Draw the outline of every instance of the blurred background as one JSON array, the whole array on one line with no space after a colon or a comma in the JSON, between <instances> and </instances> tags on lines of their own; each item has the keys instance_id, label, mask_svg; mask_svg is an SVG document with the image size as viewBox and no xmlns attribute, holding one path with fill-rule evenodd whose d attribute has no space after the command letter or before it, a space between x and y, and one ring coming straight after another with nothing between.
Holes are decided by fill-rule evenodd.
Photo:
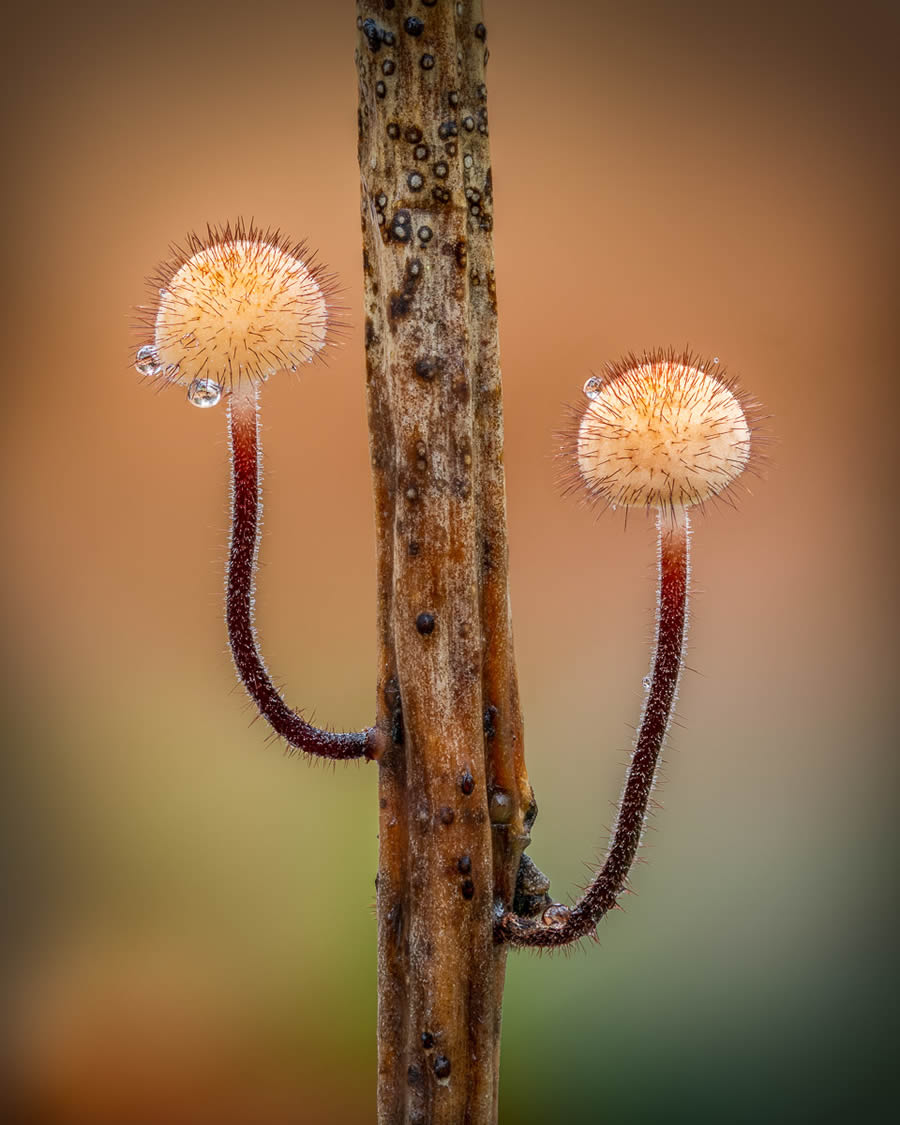
<instances>
[{"instance_id":1,"label":"blurred background","mask_svg":"<svg viewBox=\"0 0 900 1125\"><path fill-rule=\"evenodd\" d=\"M603 843L641 701L653 615L653 526L594 515L557 494L554 433L590 372L629 349L671 344L717 355L772 412L773 467L734 510L712 511L696 525L691 651L653 832L626 911L601 924L600 945L562 957L512 956L504 1020L503 1123L872 1121L886 1119L894 1040L896 633L897 291L896 6L892 4L627 4L493 0L486 9L514 615L531 773L541 808L531 851L565 901ZM10 1119L69 1125L360 1123L374 1120L376 768L315 769L270 747L234 685L222 624L227 505L225 410L195 411L178 390L155 395L132 371L131 307L145 300L144 277L187 230L244 214L309 240L342 279L352 332L330 362L265 387L266 522L257 616L268 661L293 702L346 729L368 725L374 708L373 536L364 398L353 9L351 3L21 5L7 20L3 468L4 804L4 1059Z\"/></svg>"}]
</instances>

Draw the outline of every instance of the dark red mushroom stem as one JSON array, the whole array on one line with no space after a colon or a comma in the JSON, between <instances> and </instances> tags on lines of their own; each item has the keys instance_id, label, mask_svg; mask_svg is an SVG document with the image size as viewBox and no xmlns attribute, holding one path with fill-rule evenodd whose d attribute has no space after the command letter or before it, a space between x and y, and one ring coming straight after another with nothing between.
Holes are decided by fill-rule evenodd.
<instances>
[{"instance_id":1,"label":"dark red mushroom stem","mask_svg":"<svg viewBox=\"0 0 900 1125\"><path fill-rule=\"evenodd\" d=\"M605 862L582 896L569 910L557 904L549 908L538 921L507 913L496 924L495 939L516 945L549 947L565 945L594 934L597 923L616 903L623 891L641 841L661 750L671 721L684 655L689 579L689 526L686 513L659 513L659 590L657 632L650 686Z\"/></svg>"},{"instance_id":2,"label":"dark red mushroom stem","mask_svg":"<svg viewBox=\"0 0 900 1125\"><path fill-rule=\"evenodd\" d=\"M314 727L288 707L272 682L259 651L253 620L253 608L261 513L261 453L258 428L258 397L256 389L230 394L228 404L232 473L232 527L227 578L226 617L230 648L239 678L264 718L275 732L294 749L332 760L372 757L375 752L375 733L373 729L349 733L332 732Z\"/></svg>"}]
</instances>

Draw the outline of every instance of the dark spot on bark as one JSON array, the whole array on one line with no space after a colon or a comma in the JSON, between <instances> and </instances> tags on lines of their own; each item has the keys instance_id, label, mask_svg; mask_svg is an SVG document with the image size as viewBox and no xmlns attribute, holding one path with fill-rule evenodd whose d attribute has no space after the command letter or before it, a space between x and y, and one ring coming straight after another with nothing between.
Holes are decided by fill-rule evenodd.
<instances>
[{"instance_id":1,"label":"dark spot on bark","mask_svg":"<svg viewBox=\"0 0 900 1125\"><path fill-rule=\"evenodd\" d=\"M390 122L387 126L387 130L388 136L392 139L397 139L400 134L400 126L395 122Z\"/></svg>"},{"instance_id":2,"label":"dark spot on bark","mask_svg":"<svg viewBox=\"0 0 900 1125\"><path fill-rule=\"evenodd\" d=\"M422 1045L425 1050L430 1050L434 1045L434 1036L429 1032L426 1031L422 1033L421 1038Z\"/></svg>"},{"instance_id":3,"label":"dark spot on bark","mask_svg":"<svg viewBox=\"0 0 900 1125\"><path fill-rule=\"evenodd\" d=\"M415 1064L408 1066L407 1078L409 1086L414 1088L421 1087L423 1083L423 1073L420 1067Z\"/></svg>"},{"instance_id":4,"label":"dark spot on bark","mask_svg":"<svg viewBox=\"0 0 900 1125\"><path fill-rule=\"evenodd\" d=\"M391 240L403 243L408 242L411 237L411 215L409 210L402 209L395 212L391 220L387 238ZM409 271L409 266L407 266L407 274Z\"/></svg>"},{"instance_id":5,"label":"dark spot on bark","mask_svg":"<svg viewBox=\"0 0 900 1125\"><path fill-rule=\"evenodd\" d=\"M419 633L423 635L430 635L435 630L436 621L433 614L426 612L421 612L416 619L416 627Z\"/></svg>"},{"instance_id":6,"label":"dark spot on bark","mask_svg":"<svg viewBox=\"0 0 900 1125\"><path fill-rule=\"evenodd\" d=\"M470 879L464 879L461 884L461 892L463 899L470 900L474 897L475 889L474 882Z\"/></svg>"},{"instance_id":7,"label":"dark spot on bark","mask_svg":"<svg viewBox=\"0 0 900 1125\"><path fill-rule=\"evenodd\" d=\"M470 771L466 770L461 776L460 781L460 786L461 790L464 795L469 795L474 791L475 785L474 779Z\"/></svg>"},{"instance_id":8,"label":"dark spot on bark","mask_svg":"<svg viewBox=\"0 0 900 1125\"><path fill-rule=\"evenodd\" d=\"M366 318L365 327L365 347L368 348L378 339L374 328L374 324L371 318Z\"/></svg>"},{"instance_id":9,"label":"dark spot on bark","mask_svg":"<svg viewBox=\"0 0 900 1125\"><path fill-rule=\"evenodd\" d=\"M422 141L422 132L418 127L410 126L404 130L404 139L411 144L415 145Z\"/></svg>"},{"instance_id":10,"label":"dark spot on bark","mask_svg":"<svg viewBox=\"0 0 900 1125\"><path fill-rule=\"evenodd\" d=\"M414 367L415 373L418 377L427 380L431 380L442 371L442 362L440 357L432 356L428 357L421 357L415 361Z\"/></svg>"},{"instance_id":11,"label":"dark spot on bark","mask_svg":"<svg viewBox=\"0 0 900 1125\"><path fill-rule=\"evenodd\" d=\"M433 166L433 172L438 178L443 179L448 175L449 168L446 162L440 161Z\"/></svg>"},{"instance_id":12,"label":"dark spot on bark","mask_svg":"<svg viewBox=\"0 0 900 1125\"><path fill-rule=\"evenodd\" d=\"M470 873L472 867L470 855L465 855L460 857L457 864L458 870L460 873L465 875Z\"/></svg>"},{"instance_id":13,"label":"dark spot on bark","mask_svg":"<svg viewBox=\"0 0 900 1125\"><path fill-rule=\"evenodd\" d=\"M433 238L433 232L430 227L424 225L417 230L418 237L422 243L427 243Z\"/></svg>"},{"instance_id":14,"label":"dark spot on bark","mask_svg":"<svg viewBox=\"0 0 900 1125\"><path fill-rule=\"evenodd\" d=\"M373 53L378 51L382 44L382 33L375 21L371 18L365 20L362 26L362 30L367 42L368 47Z\"/></svg>"},{"instance_id":15,"label":"dark spot on bark","mask_svg":"<svg viewBox=\"0 0 900 1125\"><path fill-rule=\"evenodd\" d=\"M498 712L497 706L490 705L484 709L483 718L483 727L485 736L488 740L492 740L496 734L496 719Z\"/></svg>"},{"instance_id":16,"label":"dark spot on bark","mask_svg":"<svg viewBox=\"0 0 900 1125\"><path fill-rule=\"evenodd\" d=\"M538 805L532 793L532 798L524 814L523 827L526 832L530 831L536 820L538 813Z\"/></svg>"},{"instance_id":17,"label":"dark spot on bark","mask_svg":"<svg viewBox=\"0 0 900 1125\"><path fill-rule=\"evenodd\" d=\"M408 555L412 557L419 555L420 551L420 544L416 541L410 541L408 545Z\"/></svg>"},{"instance_id":18,"label":"dark spot on bark","mask_svg":"<svg viewBox=\"0 0 900 1125\"><path fill-rule=\"evenodd\" d=\"M386 798L382 797L379 801L379 808L383 809L387 808L388 802Z\"/></svg>"},{"instance_id":19,"label":"dark spot on bark","mask_svg":"<svg viewBox=\"0 0 900 1125\"><path fill-rule=\"evenodd\" d=\"M451 195L450 191L440 186L435 186L432 191L432 196L437 202L445 204L451 202Z\"/></svg>"},{"instance_id":20,"label":"dark spot on bark","mask_svg":"<svg viewBox=\"0 0 900 1125\"><path fill-rule=\"evenodd\" d=\"M429 70L433 68L435 64L434 56L428 53L424 53L420 59L420 67L425 70Z\"/></svg>"},{"instance_id":21,"label":"dark spot on bark","mask_svg":"<svg viewBox=\"0 0 900 1125\"><path fill-rule=\"evenodd\" d=\"M415 17L408 17L404 23L404 30L410 35L414 37L419 37L424 29L424 25L423 21Z\"/></svg>"},{"instance_id":22,"label":"dark spot on bark","mask_svg":"<svg viewBox=\"0 0 900 1125\"><path fill-rule=\"evenodd\" d=\"M456 120L451 119L441 123L438 129L438 135L440 139L445 140L450 137L458 135L458 126Z\"/></svg>"},{"instance_id":23,"label":"dark spot on bark","mask_svg":"<svg viewBox=\"0 0 900 1125\"><path fill-rule=\"evenodd\" d=\"M443 806L439 811L439 818L441 823L446 826L451 825L455 819L455 813L453 809L448 806Z\"/></svg>"},{"instance_id":24,"label":"dark spot on bark","mask_svg":"<svg viewBox=\"0 0 900 1125\"><path fill-rule=\"evenodd\" d=\"M482 542L482 570L486 573L490 573L494 568L495 564L493 555L494 549L492 539L484 538Z\"/></svg>"},{"instance_id":25,"label":"dark spot on bark","mask_svg":"<svg viewBox=\"0 0 900 1125\"><path fill-rule=\"evenodd\" d=\"M487 33L485 25L483 23L479 23L475 26L474 33L476 38L485 42Z\"/></svg>"},{"instance_id":26,"label":"dark spot on bark","mask_svg":"<svg viewBox=\"0 0 900 1125\"><path fill-rule=\"evenodd\" d=\"M446 1056L440 1055L435 1058L433 1066L436 1077L443 1079L449 1077L451 1072L451 1062Z\"/></svg>"},{"instance_id":27,"label":"dark spot on bark","mask_svg":"<svg viewBox=\"0 0 900 1125\"><path fill-rule=\"evenodd\" d=\"M387 59L382 64L382 73L387 76L392 75L395 71L396 67L393 60Z\"/></svg>"},{"instance_id":28,"label":"dark spot on bark","mask_svg":"<svg viewBox=\"0 0 900 1125\"><path fill-rule=\"evenodd\" d=\"M406 264L402 290L391 293L389 300L388 310L389 320L395 320L401 318L408 314L414 298L415 293L422 276L422 267L420 259L414 259ZM392 232L395 224L405 223L402 229L407 232L407 237L400 241L408 241L411 221L408 210L397 214L392 222Z\"/></svg>"},{"instance_id":29,"label":"dark spot on bark","mask_svg":"<svg viewBox=\"0 0 900 1125\"><path fill-rule=\"evenodd\" d=\"M456 242L455 249L455 258L458 268L465 269L467 264L467 244L465 240L460 240Z\"/></svg>"},{"instance_id":30,"label":"dark spot on bark","mask_svg":"<svg viewBox=\"0 0 900 1125\"><path fill-rule=\"evenodd\" d=\"M386 84L381 80L376 82L375 88L376 94L380 98L384 98L386 95Z\"/></svg>"}]
</instances>

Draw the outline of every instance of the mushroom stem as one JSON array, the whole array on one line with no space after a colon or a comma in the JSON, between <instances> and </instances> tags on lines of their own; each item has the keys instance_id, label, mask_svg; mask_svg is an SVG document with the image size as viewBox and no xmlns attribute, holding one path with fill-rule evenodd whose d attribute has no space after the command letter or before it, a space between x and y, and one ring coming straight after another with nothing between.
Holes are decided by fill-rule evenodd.
<instances>
[{"instance_id":1,"label":"mushroom stem","mask_svg":"<svg viewBox=\"0 0 900 1125\"><path fill-rule=\"evenodd\" d=\"M272 682L259 651L253 619L253 610L261 517L261 450L259 438L258 391L253 388L234 392L228 398L228 409L232 471L231 534L227 577L226 616L230 648L239 678L262 715L276 733L292 747L310 754L334 760L374 756L374 730L346 733L322 730L310 724L288 707Z\"/></svg>"},{"instance_id":2,"label":"mushroom stem","mask_svg":"<svg viewBox=\"0 0 900 1125\"><path fill-rule=\"evenodd\" d=\"M496 923L496 940L527 946L560 946L593 934L598 921L616 905L617 898L625 889L628 875L640 845L660 755L671 720L683 663L686 634L690 566L689 559L690 524L685 509L658 513L658 574L659 586L656 639L649 688L606 859L580 899L569 909L556 903L548 908L540 921L507 913Z\"/></svg>"}]
</instances>

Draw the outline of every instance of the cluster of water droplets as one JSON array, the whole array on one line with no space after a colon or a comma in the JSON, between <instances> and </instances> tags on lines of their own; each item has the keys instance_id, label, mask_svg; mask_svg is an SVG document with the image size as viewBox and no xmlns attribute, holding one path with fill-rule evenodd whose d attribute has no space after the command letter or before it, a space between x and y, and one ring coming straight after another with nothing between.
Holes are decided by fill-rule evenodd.
<instances>
[{"instance_id":1,"label":"cluster of water droplets","mask_svg":"<svg viewBox=\"0 0 900 1125\"><path fill-rule=\"evenodd\" d=\"M143 345L136 351L135 369L141 376L154 378L163 375L169 379L175 379L178 372L178 365L170 365L164 368L153 345ZM223 388L213 379L198 377L193 380L187 389L187 398L192 405L204 409L216 406L222 398Z\"/></svg>"}]
</instances>

